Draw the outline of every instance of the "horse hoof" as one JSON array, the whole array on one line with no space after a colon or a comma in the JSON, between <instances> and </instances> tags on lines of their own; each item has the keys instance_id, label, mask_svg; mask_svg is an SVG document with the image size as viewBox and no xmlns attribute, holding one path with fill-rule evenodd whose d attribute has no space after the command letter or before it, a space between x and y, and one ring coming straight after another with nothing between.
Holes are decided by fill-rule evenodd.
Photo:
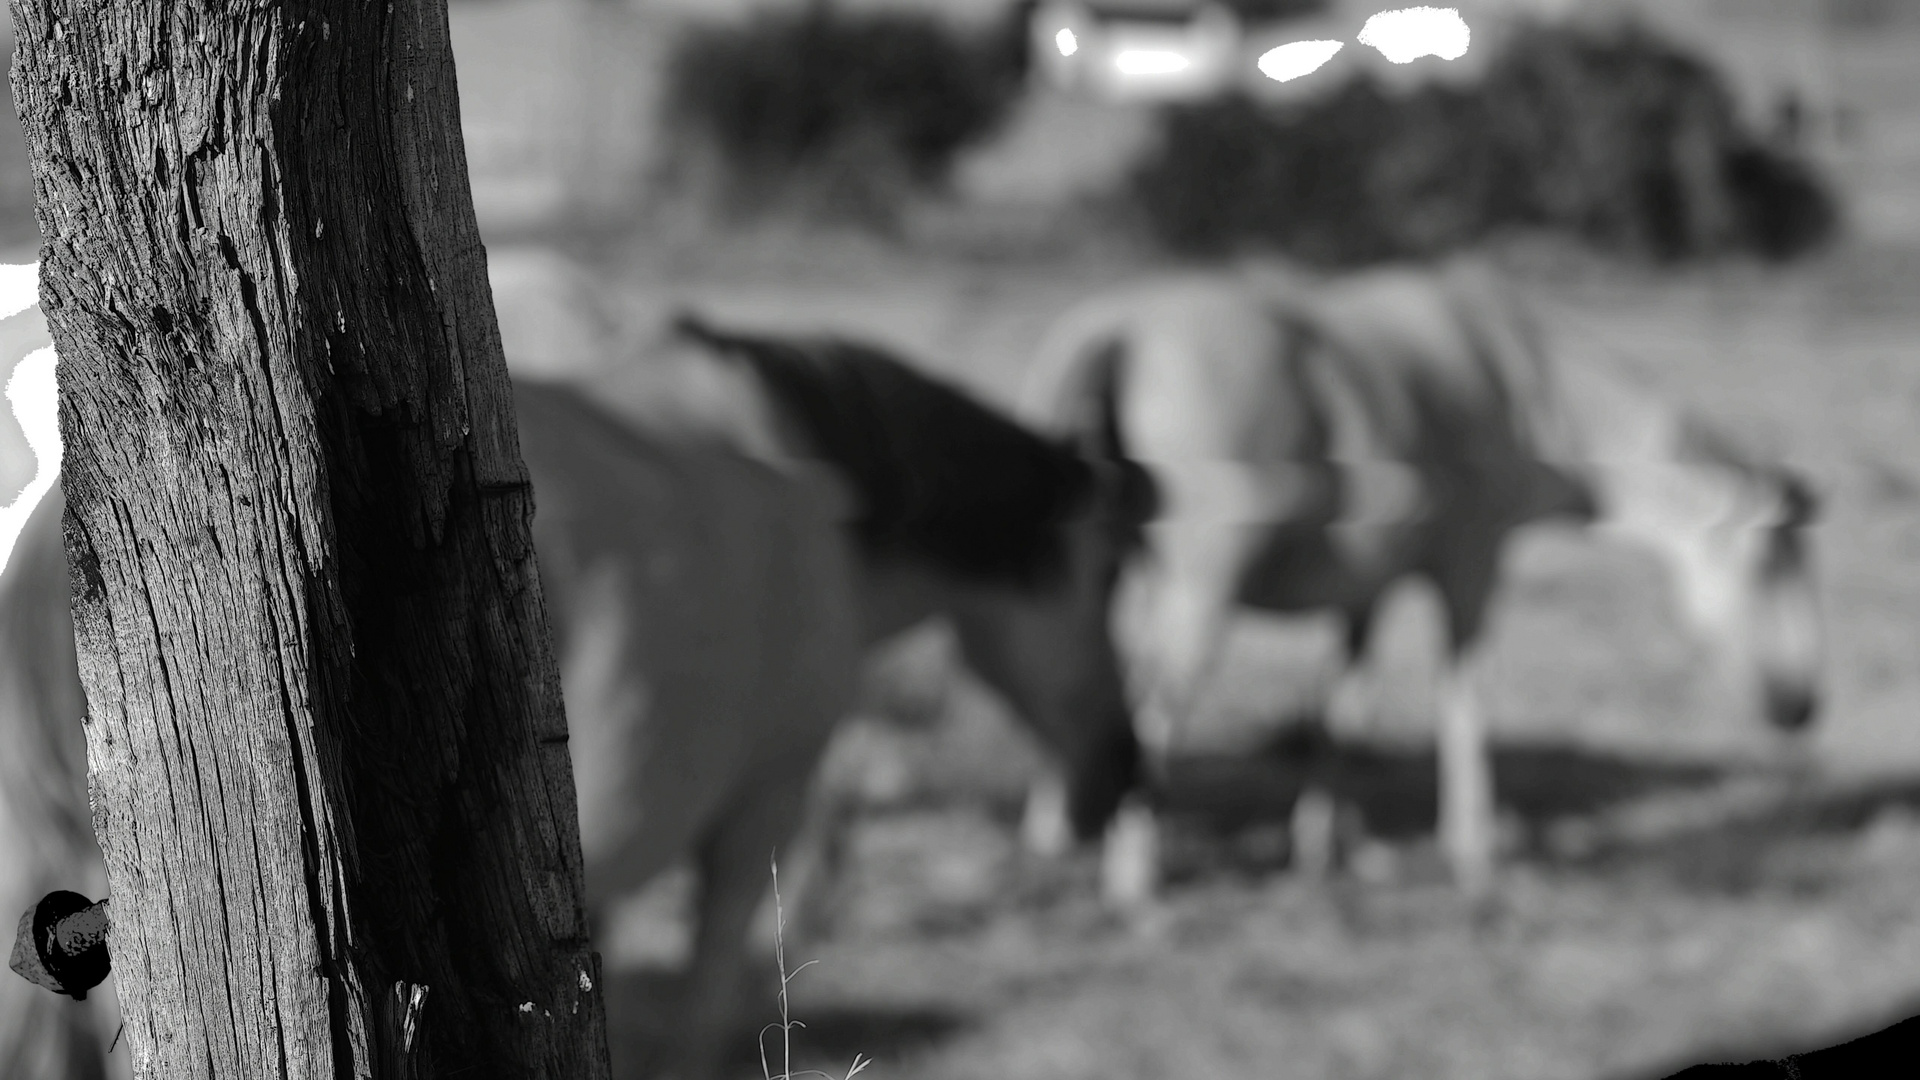
<instances>
[{"instance_id":1,"label":"horse hoof","mask_svg":"<svg viewBox=\"0 0 1920 1080\"><path fill-rule=\"evenodd\" d=\"M1399 854L1391 847L1378 841L1362 840L1355 848L1349 860L1354 877L1364 884L1375 886L1386 886L1400 881L1403 870Z\"/></svg>"},{"instance_id":2,"label":"horse hoof","mask_svg":"<svg viewBox=\"0 0 1920 1080\"><path fill-rule=\"evenodd\" d=\"M1452 868L1452 877L1456 890L1476 926L1484 928L1497 918L1502 908L1492 865L1479 865L1463 867L1457 865Z\"/></svg>"},{"instance_id":3,"label":"horse hoof","mask_svg":"<svg viewBox=\"0 0 1920 1080\"><path fill-rule=\"evenodd\" d=\"M1489 888L1485 891L1467 897L1469 921L1475 933L1488 933L1497 929L1508 914L1509 908L1503 895L1495 889Z\"/></svg>"},{"instance_id":4,"label":"horse hoof","mask_svg":"<svg viewBox=\"0 0 1920 1080\"><path fill-rule=\"evenodd\" d=\"M1056 777L1035 784L1029 791L1022 822L1022 837L1024 849L1039 858L1053 861L1064 857L1074 844L1067 808L1067 795L1065 787Z\"/></svg>"},{"instance_id":5,"label":"horse hoof","mask_svg":"<svg viewBox=\"0 0 1920 1080\"><path fill-rule=\"evenodd\" d=\"M1292 861L1297 872L1312 880L1321 880L1329 876L1334 868L1336 840L1336 806L1331 795L1319 788L1310 788L1299 794L1292 814L1291 829L1293 850Z\"/></svg>"},{"instance_id":6,"label":"horse hoof","mask_svg":"<svg viewBox=\"0 0 1920 1080\"><path fill-rule=\"evenodd\" d=\"M1102 895L1112 907L1137 908L1153 899L1159 883L1159 842L1158 825L1150 808L1130 799L1120 810L1109 827L1102 853Z\"/></svg>"}]
</instances>

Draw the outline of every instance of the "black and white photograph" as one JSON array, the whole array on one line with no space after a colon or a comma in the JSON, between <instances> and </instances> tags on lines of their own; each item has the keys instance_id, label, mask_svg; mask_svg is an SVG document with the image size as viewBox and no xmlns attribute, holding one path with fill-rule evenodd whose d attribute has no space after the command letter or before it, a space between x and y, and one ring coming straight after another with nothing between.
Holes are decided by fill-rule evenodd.
<instances>
[{"instance_id":1,"label":"black and white photograph","mask_svg":"<svg viewBox=\"0 0 1920 1080\"><path fill-rule=\"evenodd\" d=\"M10 110L0 133L0 914L15 930L0 983L0 1080L1652 1080L1920 1076L1920 0L826 0L9 0Z\"/></svg>"}]
</instances>

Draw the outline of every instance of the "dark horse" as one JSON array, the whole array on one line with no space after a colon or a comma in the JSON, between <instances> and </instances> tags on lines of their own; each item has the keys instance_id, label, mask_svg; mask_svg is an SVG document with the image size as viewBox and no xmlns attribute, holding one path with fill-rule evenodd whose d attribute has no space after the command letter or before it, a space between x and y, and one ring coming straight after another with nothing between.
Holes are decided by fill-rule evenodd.
<instances>
[{"instance_id":1,"label":"dark horse","mask_svg":"<svg viewBox=\"0 0 1920 1080\"><path fill-rule=\"evenodd\" d=\"M1138 466L1107 453L1096 443L1069 444L1043 437L878 348L837 338L758 335L719 330L689 313L676 320L677 335L746 366L765 395L763 443L781 458L822 464L850 490L860 610L868 643L878 644L932 618L945 617L955 629L964 663L998 693L1066 767L1066 814L1076 836L1095 839L1137 779L1138 750L1109 623L1111 593L1153 510L1152 482Z\"/></svg>"}]
</instances>

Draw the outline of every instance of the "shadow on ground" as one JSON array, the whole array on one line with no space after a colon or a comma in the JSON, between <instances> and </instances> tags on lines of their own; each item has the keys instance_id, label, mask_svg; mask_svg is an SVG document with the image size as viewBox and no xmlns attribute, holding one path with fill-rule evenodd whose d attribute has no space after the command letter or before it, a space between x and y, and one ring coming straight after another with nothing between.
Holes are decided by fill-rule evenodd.
<instances>
[{"instance_id":1,"label":"shadow on ground","mask_svg":"<svg viewBox=\"0 0 1920 1080\"><path fill-rule=\"evenodd\" d=\"M1173 815L1207 822L1212 828L1237 829L1265 821L1285 821L1304 785L1311 782L1363 813L1369 834L1396 841L1432 832L1435 824L1437 761L1433 747L1396 747L1337 738L1316 727L1304 725L1289 730L1255 754L1185 755L1173 761L1164 791L1165 807ZM1532 824L1591 814L1659 792L1702 788L1725 780L1733 770L1724 764L1643 760L1575 747L1550 745L1508 745L1492 747L1497 802Z\"/></svg>"},{"instance_id":2,"label":"shadow on ground","mask_svg":"<svg viewBox=\"0 0 1920 1080\"><path fill-rule=\"evenodd\" d=\"M1767 884L1817 886L1830 878L1819 865L1794 866L1810 857L1811 841L1861 831L1888 810L1920 811L1920 776L1842 781L1785 769L1711 762L1640 758L1572 746L1511 744L1492 748L1496 798L1507 820L1509 856L1617 872L1655 872L1682 887L1739 893ZM1430 842L1436 825L1437 763L1433 747L1395 747L1336 738L1310 724L1286 733L1256 753L1182 756L1171 763L1159 797L1175 833L1166 869L1175 881L1230 871L1265 873L1285 866L1291 857L1285 829L1301 791L1310 784L1334 796L1348 834L1398 844Z\"/></svg>"},{"instance_id":3,"label":"shadow on ground","mask_svg":"<svg viewBox=\"0 0 1920 1080\"><path fill-rule=\"evenodd\" d=\"M969 1029L969 1018L957 1012L928 1007L865 1005L809 1008L804 1016L795 1017L793 1073L815 1068L836 1077L843 1076L857 1054L884 1065L935 1047ZM608 1030L615 1076L650 1075L663 1064L684 988L684 977L676 972L640 970L612 972L607 977ZM784 1071L779 1055L778 1004L772 991L749 1002L753 1012L776 1026L765 1032L769 1071L776 1077ZM737 1049L727 1063L728 1076L762 1075L761 1062L755 1051L755 1030L743 1029L729 1043ZM754 986L778 986L777 974L754 978Z\"/></svg>"},{"instance_id":4,"label":"shadow on ground","mask_svg":"<svg viewBox=\"0 0 1920 1080\"><path fill-rule=\"evenodd\" d=\"M1802 1080L1898 1074L1899 1068L1886 1063L1909 1057L1920 1045L1920 999L1914 999L1889 1012L1880 1021L1837 1028L1825 1036L1778 1042L1771 1045L1713 1046L1652 1069L1620 1074L1608 1080L1739 1080L1745 1078L1793 1077ZM1789 1057L1800 1058L1789 1065L1776 1064ZM1845 1047L1859 1039L1861 1045Z\"/></svg>"}]
</instances>

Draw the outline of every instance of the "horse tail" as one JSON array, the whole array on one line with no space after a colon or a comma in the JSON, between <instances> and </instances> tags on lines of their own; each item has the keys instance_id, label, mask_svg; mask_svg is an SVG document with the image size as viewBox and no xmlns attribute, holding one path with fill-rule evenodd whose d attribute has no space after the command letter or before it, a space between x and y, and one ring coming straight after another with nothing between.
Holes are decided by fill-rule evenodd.
<instances>
[{"instance_id":1,"label":"horse tail","mask_svg":"<svg viewBox=\"0 0 1920 1080\"><path fill-rule=\"evenodd\" d=\"M1018 409L1025 419L1042 430L1069 431L1069 426L1088 419L1084 411L1090 368L1102 364L1121 365L1128 335L1127 308L1109 297L1081 303L1054 320L1031 355L1017 400ZM1100 355L1117 349L1112 359L1100 360Z\"/></svg>"}]
</instances>

